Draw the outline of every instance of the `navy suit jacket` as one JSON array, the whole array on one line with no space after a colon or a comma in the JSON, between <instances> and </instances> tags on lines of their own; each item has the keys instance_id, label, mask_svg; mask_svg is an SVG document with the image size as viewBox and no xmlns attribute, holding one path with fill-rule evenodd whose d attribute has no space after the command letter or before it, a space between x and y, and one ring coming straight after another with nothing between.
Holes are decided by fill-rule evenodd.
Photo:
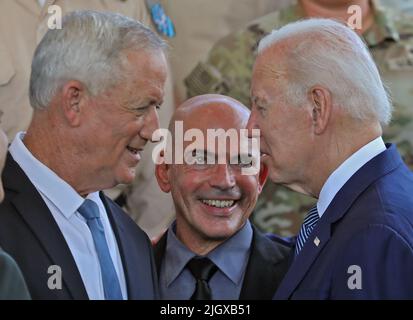
<instances>
[{"instance_id":1,"label":"navy suit jacket","mask_svg":"<svg viewBox=\"0 0 413 320\"><path fill-rule=\"evenodd\" d=\"M387 150L378 155L357 171L337 194L312 232L299 255L295 258L274 297L276 299L413 299L413 175L405 165L394 145L388 145Z\"/></svg>"},{"instance_id":2,"label":"navy suit jacket","mask_svg":"<svg viewBox=\"0 0 413 320\"><path fill-rule=\"evenodd\" d=\"M0 246L10 254L15 259L22 271L33 299L89 299L76 264L64 237L47 206L41 196L25 174L9 153L8 155L3 175L3 182L5 190L5 199L0 205ZM101 193L101 198L104 204L113 230L116 238L124 269L128 295L128 299L158 299L158 288L156 270L151 243L145 233L113 202ZM48 279L53 275L48 273L48 268L52 265L59 265L62 271L62 289L48 289Z\"/></svg>"}]
</instances>

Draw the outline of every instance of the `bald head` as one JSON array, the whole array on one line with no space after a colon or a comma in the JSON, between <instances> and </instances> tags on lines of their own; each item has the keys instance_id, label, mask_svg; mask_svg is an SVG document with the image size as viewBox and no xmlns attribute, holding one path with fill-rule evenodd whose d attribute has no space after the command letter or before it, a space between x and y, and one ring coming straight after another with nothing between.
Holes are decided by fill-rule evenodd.
<instances>
[{"instance_id":1,"label":"bald head","mask_svg":"<svg viewBox=\"0 0 413 320\"><path fill-rule=\"evenodd\" d=\"M240 102L230 97L217 94L206 94L204 95L196 96L183 102L177 109L172 117L169 127L170 131L173 135L176 121L183 121L185 129L197 128L200 129L234 128L238 129L246 126L250 112L249 109ZM237 127L231 126L234 123Z\"/></svg>"}]
</instances>

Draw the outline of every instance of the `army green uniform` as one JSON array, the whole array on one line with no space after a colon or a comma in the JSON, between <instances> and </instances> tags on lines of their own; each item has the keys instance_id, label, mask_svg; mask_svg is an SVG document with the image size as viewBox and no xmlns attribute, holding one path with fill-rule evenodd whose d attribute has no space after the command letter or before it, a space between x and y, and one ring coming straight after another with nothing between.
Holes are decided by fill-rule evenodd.
<instances>
[{"instance_id":1,"label":"army green uniform","mask_svg":"<svg viewBox=\"0 0 413 320\"><path fill-rule=\"evenodd\" d=\"M392 122L389 127L385 129L385 141L397 143L399 149L408 165L413 169L413 19L409 16L394 12L379 6L374 2L373 9L375 18L373 26L363 34L363 38L369 47L379 69L383 80L390 90L395 109ZM249 23L246 28L221 39L210 52L206 63L199 63L185 81L189 96L215 92L231 96L250 106L250 87L251 75L257 47L259 40L274 29L305 17L301 8L298 4L272 13ZM303 216L316 201L312 198L290 191L283 187L268 182L259 198L253 217L255 224L263 230L289 236L297 233L301 224Z\"/></svg>"}]
</instances>

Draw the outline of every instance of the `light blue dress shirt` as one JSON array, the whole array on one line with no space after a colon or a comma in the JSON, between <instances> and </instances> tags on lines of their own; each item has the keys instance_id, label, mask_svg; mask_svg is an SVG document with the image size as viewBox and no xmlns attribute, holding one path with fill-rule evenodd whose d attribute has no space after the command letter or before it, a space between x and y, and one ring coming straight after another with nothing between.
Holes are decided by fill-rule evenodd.
<instances>
[{"instance_id":1,"label":"light blue dress shirt","mask_svg":"<svg viewBox=\"0 0 413 320\"><path fill-rule=\"evenodd\" d=\"M42 163L33 156L23 143L25 132L19 132L9 148L9 152L41 195L56 222L66 241L72 254L80 274L89 298L95 300L104 300L104 292L100 266L92 235L86 221L77 210L82 204L84 200L73 188ZM112 229L104 206L99 196L99 192L95 192L88 195L87 198L93 201L98 205L105 234L111 257L117 273L120 284L123 298L127 300L127 292L124 272L120 255L115 236ZM66 270L62 269L63 278Z\"/></svg>"},{"instance_id":2,"label":"light blue dress shirt","mask_svg":"<svg viewBox=\"0 0 413 320\"><path fill-rule=\"evenodd\" d=\"M377 155L386 150L386 147L381 137L378 137L358 150L342 163L328 178L321 189L317 205L318 215L319 213L320 219L336 195L345 184L358 170Z\"/></svg>"},{"instance_id":3,"label":"light blue dress shirt","mask_svg":"<svg viewBox=\"0 0 413 320\"><path fill-rule=\"evenodd\" d=\"M238 300L242 287L245 272L248 262L250 254L250 249L253 236L253 231L249 221L235 234L230 238L206 255L218 267L218 271L213 275L209 282L212 294L212 299L217 300ZM190 271L185 266L196 254L189 250L175 235L175 223L168 229L166 250L162 262L159 279L161 298L175 300L189 300L195 290L196 282Z\"/></svg>"}]
</instances>

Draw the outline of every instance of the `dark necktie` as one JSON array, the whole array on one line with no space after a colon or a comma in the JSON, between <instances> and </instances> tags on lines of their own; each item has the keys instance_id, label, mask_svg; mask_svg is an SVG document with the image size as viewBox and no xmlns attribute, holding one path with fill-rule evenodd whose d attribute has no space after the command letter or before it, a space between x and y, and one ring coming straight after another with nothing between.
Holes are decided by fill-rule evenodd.
<instances>
[{"instance_id":1,"label":"dark necktie","mask_svg":"<svg viewBox=\"0 0 413 320\"><path fill-rule=\"evenodd\" d=\"M105 298L107 300L121 300L123 299L119 282L115 268L112 261L106 240L103 226L101 220L98 205L87 198L78 210L79 213L85 218L92 235L100 264Z\"/></svg>"},{"instance_id":2,"label":"dark necktie","mask_svg":"<svg viewBox=\"0 0 413 320\"><path fill-rule=\"evenodd\" d=\"M196 288L193 294L190 299L193 300L211 300L212 298L211 290L208 283L214 274L218 269L216 265L208 258L193 257L188 263L187 266L190 271L196 280Z\"/></svg>"},{"instance_id":3,"label":"dark necktie","mask_svg":"<svg viewBox=\"0 0 413 320\"><path fill-rule=\"evenodd\" d=\"M312 231L316 225L319 219L319 215L317 210L317 206L313 206L315 207L311 208L304 220L298 236L297 239L295 251L296 256L297 256L303 247L306 241L310 235Z\"/></svg>"}]
</instances>

